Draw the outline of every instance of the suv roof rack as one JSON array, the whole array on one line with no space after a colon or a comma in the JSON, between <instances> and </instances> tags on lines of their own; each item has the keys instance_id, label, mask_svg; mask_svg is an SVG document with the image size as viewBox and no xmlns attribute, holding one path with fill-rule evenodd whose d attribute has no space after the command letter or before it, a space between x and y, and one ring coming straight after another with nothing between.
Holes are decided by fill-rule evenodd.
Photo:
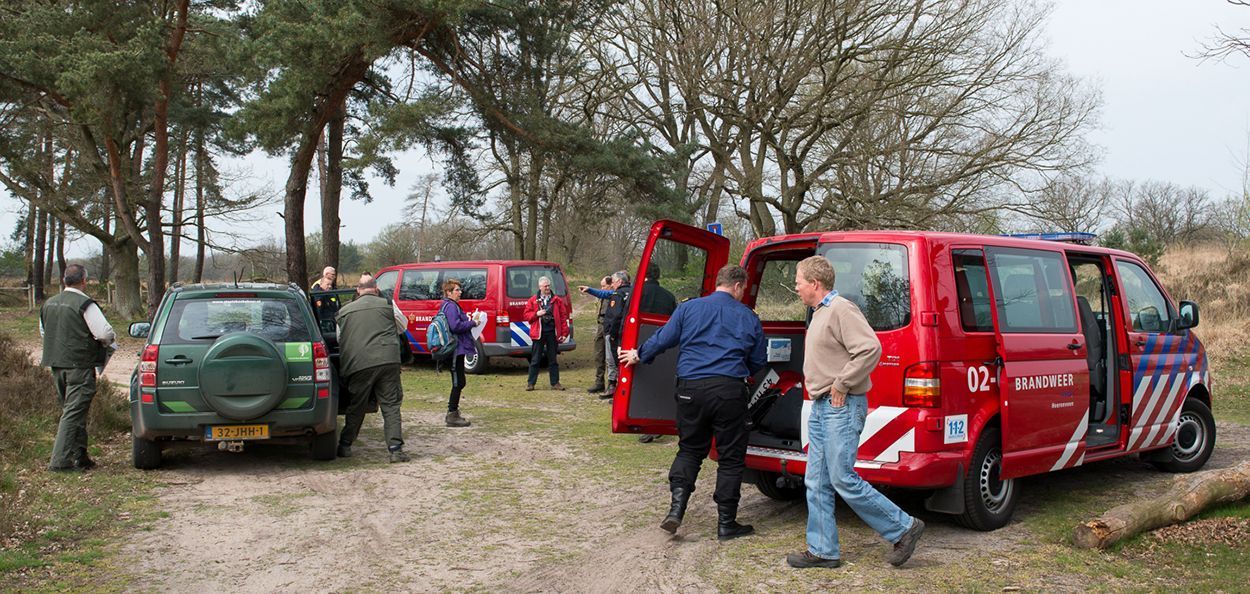
<instances>
[{"instance_id":1,"label":"suv roof rack","mask_svg":"<svg viewBox=\"0 0 1250 594\"><path fill-rule=\"evenodd\" d=\"M1097 238L1097 234L1085 232L1061 232L1059 233L1031 233L1009 234L1003 235L1008 237L1078 244L1081 245L1092 245Z\"/></svg>"}]
</instances>

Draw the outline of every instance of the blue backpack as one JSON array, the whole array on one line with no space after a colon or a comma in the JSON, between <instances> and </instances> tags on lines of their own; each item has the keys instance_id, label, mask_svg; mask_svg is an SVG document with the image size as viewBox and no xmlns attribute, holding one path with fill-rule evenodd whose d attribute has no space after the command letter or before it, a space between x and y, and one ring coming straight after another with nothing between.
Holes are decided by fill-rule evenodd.
<instances>
[{"instance_id":1,"label":"blue backpack","mask_svg":"<svg viewBox=\"0 0 1250 594\"><path fill-rule=\"evenodd\" d=\"M450 330L445 311L448 302L444 302L440 309L431 321L426 330L426 339L427 347L433 359L437 362L445 362L453 358L458 345L459 340Z\"/></svg>"}]
</instances>

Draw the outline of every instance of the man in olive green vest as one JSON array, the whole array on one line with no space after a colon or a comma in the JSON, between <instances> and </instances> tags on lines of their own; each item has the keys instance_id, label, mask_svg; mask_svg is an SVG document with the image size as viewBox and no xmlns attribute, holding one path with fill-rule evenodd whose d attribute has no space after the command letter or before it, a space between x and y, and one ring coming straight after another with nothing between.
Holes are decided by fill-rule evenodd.
<instances>
[{"instance_id":1,"label":"man in olive green vest","mask_svg":"<svg viewBox=\"0 0 1250 594\"><path fill-rule=\"evenodd\" d=\"M44 303L40 312L40 329L43 339L41 366L50 367L62 410L49 468L54 471L74 471L92 469L96 464L87 454L87 425L90 406L96 392L96 368L105 365L111 344L115 343L115 334L97 304L84 293L87 274L84 266L73 264L66 267L63 278L64 290Z\"/></svg>"},{"instance_id":2,"label":"man in olive green vest","mask_svg":"<svg viewBox=\"0 0 1250 594\"><path fill-rule=\"evenodd\" d=\"M371 394L375 396L384 419L384 433L390 455L390 462L407 462L409 458L402 448L403 444L400 409L403 396L400 378L400 339L407 326L406 318L395 305L380 295L373 276L363 274L357 286L357 298L340 309L336 317L340 350L340 373L345 378L351 397L339 443L338 457L351 457L351 444L355 441L363 421L368 400Z\"/></svg>"}]
</instances>

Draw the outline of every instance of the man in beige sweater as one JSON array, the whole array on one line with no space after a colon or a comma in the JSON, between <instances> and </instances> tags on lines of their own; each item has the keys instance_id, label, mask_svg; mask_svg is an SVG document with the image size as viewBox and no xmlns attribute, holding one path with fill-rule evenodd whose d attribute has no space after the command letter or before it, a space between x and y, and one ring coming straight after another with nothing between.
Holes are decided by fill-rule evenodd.
<instances>
[{"instance_id":1,"label":"man in beige sweater","mask_svg":"<svg viewBox=\"0 0 1250 594\"><path fill-rule=\"evenodd\" d=\"M909 559L925 526L920 519L911 517L860 477L854 469L859 440L867 413L866 394L871 386L870 375L880 360L881 345L869 323L856 305L833 290L835 274L829 262L821 256L812 256L800 262L796 274L796 291L804 304L814 309L805 339L804 372L806 388L813 402L808 425L809 441L805 479L808 505L807 549L787 555L787 564L797 568L823 567L834 568L841 565L834 505L836 493L871 527L894 546L888 561L898 567Z\"/></svg>"}]
</instances>

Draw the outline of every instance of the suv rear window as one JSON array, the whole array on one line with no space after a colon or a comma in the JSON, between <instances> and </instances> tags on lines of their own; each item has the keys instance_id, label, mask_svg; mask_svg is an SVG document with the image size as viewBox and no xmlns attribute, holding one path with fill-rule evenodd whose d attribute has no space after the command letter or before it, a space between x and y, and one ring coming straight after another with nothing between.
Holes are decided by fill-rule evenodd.
<instances>
[{"instance_id":1,"label":"suv rear window","mask_svg":"<svg viewBox=\"0 0 1250 594\"><path fill-rule=\"evenodd\" d=\"M883 331L904 327L910 323L911 299L907 248L903 245L883 243L828 243L818 247L818 253L830 262L835 272L835 288L839 295L853 302L859 307L874 330Z\"/></svg>"},{"instance_id":2,"label":"suv rear window","mask_svg":"<svg viewBox=\"0 0 1250 594\"><path fill-rule=\"evenodd\" d=\"M161 343L180 344L209 343L225 333L244 331L263 336L275 342L310 342L312 338L305 314L296 301L291 299L234 298L226 299L178 299L173 305L161 337Z\"/></svg>"},{"instance_id":3,"label":"suv rear window","mask_svg":"<svg viewBox=\"0 0 1250 594\"><path fill-rule=\"evenodd\" d=\"M559 268L554 266L531 265L533 266L513 266L505 269L508 298L526 298L537 293L538 279L543 276L550 278L552 285L552 291L557 295L567 295L567 285L563 274Z\"/></svg>"}]
</instances>

